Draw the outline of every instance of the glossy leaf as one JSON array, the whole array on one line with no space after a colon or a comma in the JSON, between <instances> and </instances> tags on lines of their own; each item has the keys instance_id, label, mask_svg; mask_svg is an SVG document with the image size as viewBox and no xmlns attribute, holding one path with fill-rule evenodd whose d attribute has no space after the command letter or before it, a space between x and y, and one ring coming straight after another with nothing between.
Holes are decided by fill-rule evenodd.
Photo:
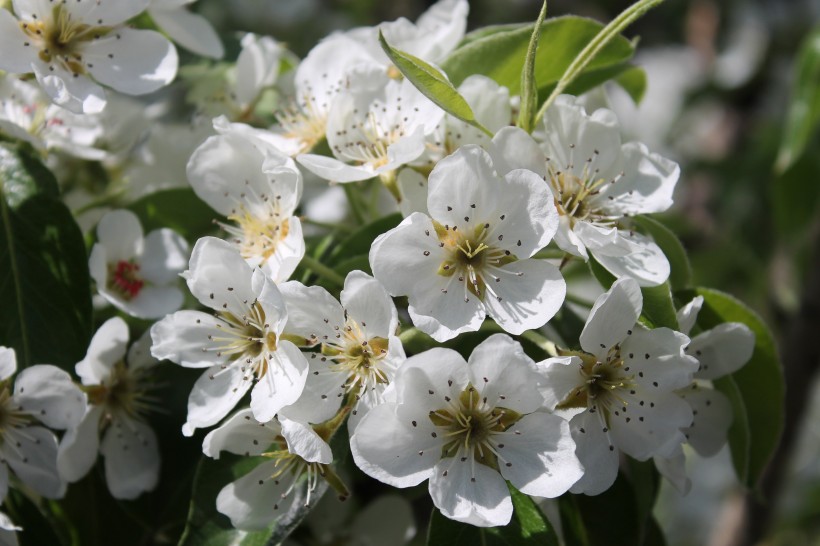
<instances>
[{"instance_id":1,"label":"glossy leaf","mask_svg":"<svg viewBox=\"0 0 820 546\"><path fill-rule=\"evenodd\" d=\"M636 105L641 102L645 94L648 84L647 79L647 75L644 69L638 66L632 66L619 74L614 80L620 87L624 89Z\"/></svg>"},{"instance_id":2,"label":"glossy leaf","mask_svg":"<svg viewBox=\"0 0 820 546\"><path fill-rule=\"evenodd\" d=\"M133 212L139 217L145 233L161 228L171 228L192 243L202 236L213 233L216 229L213 223L214 219L219 218L219 214L197 197L193 190L186 188L159 191L148 195L136 201L127 208Z\"/></svg>"},{"instance_id":3,"label":"glossy leaf","mask_svg":"<svg viewBox=\"0 0 820 546\"><path fill-rule=\"evenodd\" d=\"M545 0L536 22L535 22L527 49L524 65L521 74L521 99L518 126L530 134L534 130L536 123L535 117L538 109L538 96L537 83L534 72L537 49L542 26L547 10L547 2Z\"/></svg>"},{"instance_id":4,"label":"glossy leaf","mask_svg":"<svg viewBox=\"0 0 820 546\"><path fill-rule=\"evenodd\" d=\"M18 365L22 367L47 362L70 370L84 356L91 336L92 318L90 283L85 245L81 232L68 209L60 200L54 176L32 155L15 145L0 144L0 308L0 344L12 347L17 351Z\"/></svg>"},{"instance_id":5,"label":"glossy leaf","mask_svg":"<svg viewBox=\"0 0 820 546\"><path fill-rule=\"evenodd\" d=\"M692 270L687 253L677 236L658 220L647 216L638 216L633 219L642 230L652 237L667 258L670 264L670 272L669 283L673 290L679 290L691 286L692 280Z\"/></svg>"},{"instance_id":6,"label":"glossy leaf","mask_svg":"<svg viewBox=\"0 0 820 546\"><path fill-rule=\"evenodd\" d=\"M521 74L534 24L515 27L504 26L486 30L478 37L469 38L445 60L442 67L454 85L458 85L471 74L483 74L493 79L501 85L508 87L512 95L521 93ZM539 93L556 84L573 60L604 26L591 19L573 16L547 19L542 26L540 41L543 45L536 54L534 77L538 83ZM626 62L634 53L634 48L629 41L622 37L617 37L605 47L601 52L587 67L586 72L619 65L618 74L627 68Z\"/></svg>"},{"instance_id":7,"label":"glossy leaf","mask_svg":"<svg viewBox=\"0 0 820 546\"><path fill-rule=\"evenodd\" d=\"M697 318L697 324L703 329L710 329L724 322L740 322L748 326L756 336L754 352L749 362L742 368L725 379L716 380L714 385L731 399L736 413L735 419L728 435L734 464L740 480L751 488L755 488L778 443L782 431L784 414L784 384L781 365L773 337L769 329L756 313L730 295L713 289L699 288L694 291L686 291L678 295L681 302L687 302L697 295L704 296L704 305ZM748 426L748 435L744 429Z\"/></svg>"}]
</instances>

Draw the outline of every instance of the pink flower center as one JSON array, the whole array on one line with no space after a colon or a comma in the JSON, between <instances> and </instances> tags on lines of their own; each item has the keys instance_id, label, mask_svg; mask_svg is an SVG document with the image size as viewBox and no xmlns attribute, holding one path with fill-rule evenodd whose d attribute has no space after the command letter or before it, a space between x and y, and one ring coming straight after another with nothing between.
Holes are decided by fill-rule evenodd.
<instances>
[{"instance_id":1,"label":"pink flower center","mask_svg":"<svg viewBox=\"0 0 820 546\"><path fill-rule=\"evenodd\" d=\"M144 285L144 280L141 279L138 274L140 268L139 265L130 261L120 260L112 269L110 279L110 284L111 288L119 292L126 299L130 300L138 295Z\"/></svg>"}]
</instances>

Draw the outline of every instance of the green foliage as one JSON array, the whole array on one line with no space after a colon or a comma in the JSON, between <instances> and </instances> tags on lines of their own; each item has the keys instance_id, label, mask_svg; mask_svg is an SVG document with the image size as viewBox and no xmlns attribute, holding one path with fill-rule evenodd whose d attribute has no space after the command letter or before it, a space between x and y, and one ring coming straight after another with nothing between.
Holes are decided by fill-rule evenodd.
<instances>
[{"instance_id":1,"label":"green foliage","mask_svg":"<svg viewBox=\"0 0 820 546\"><path fill-rule=\"evenodd\" d=\"M393 63L406 78L423 94L449 114L481 130L491 136L493 135L477 121L470 106L440 70L426 62L410 54L391 47L380 31L379 40L382 48Z\"/></svg>"},{"instance_id":2,"label":"green foliage","mask_svg":"<svg viewBox=\"0 0 820 546\"><path fill-rule=\"evenodd\" d=\"M0 344L15 348L20 367L49 362L69 370L84 356L91 336L92 318L90 283L85 245L79 228L67 208L60 200L54 176L36 158L21 147L0 143L0 308Z\"/></svg>"},{"instance_id":3,"label":"green foliage","mask_svg":"<svg viewBox=\"0 0 820 546\"><path fill-rule=\"evenodd\" d=\"M615 78L615 82L627 92L635 104L639 104L642 100L645 94L648 83L645 70L637 66L631 66L623 71Z\"/></svg>"},{"instance_id":4,"label":"green foliage","mask_svg":"<svg viewBox=\"0 0 820 546\"><path fill-rule=\"evenodd\" d=\"M509 88L511 94L519 94L521 90L521 76L534 25L529 24L520 26L508 25L482 29L479 34L471 34L441 65L456 87L471 74L482 74ZM540 40L541 45L535 57L534 77L541 97L552 89L575 58L604 26L591 19L573 16L550 18L543 23ZM626 70L630 66L626 63L634 55L634 46L623 37L618 37L605 46L586 68L584 74L595 75L584 83L585 89L572 89L576 92L587 90ZM602 69L615 69L609 72Z\"/></svg>"},{"instance_id":5,"label":"green foliage","mask_svg":"<svg viewBox=\"0 0 820 546\"><path fill-rule=\"evenodd\" d=\"M713 289L699 288L678 294L680 301L688 301L696 295L704 296L704 305L698 316L697 325L704 329L710 329L724 322L740 322L749 327L756 336L754 352L749 362L742 368L729 376L715 381L715 386L729 398L733 405L735 419L729 433L729 441L734 465L740 480L750 488L756 488L762 474L778 443L783 426L784 386L781 366L772 334L760 317L734 297Z\"/></svg>"},{"instance_id":6,"label":"green foliage","mask_svg":"<svg viewBox=\"0 0 820 546\"><path fill-rule=\"evenodd\" d=\"M203 236L214 232L213 220L219 216L189 188L165 190L153 193L142 198L127 207L138 216L146 233L163 227L172 229L191 242Z\"/></svg>"},{"instance_id":7,"label":"green foliage","mask_svg":"<svg viewBox=\"0 0 820 546\"><path fill-rule=\"evenodd\" d=\"M178 546L264 546L270 544L279 544L301 521L318 501L328 485L321 479L316 491L312 492L310 508L305 506L307 491L306 480L290 494L297 495L292 510L281 516L266 529L255 531L243 531L233 528L228 518L216 510L216 498L220 490L230 482L249 472L265 459L260 457L240 457L223 454L220 460L212 460L203 456L199 463L194 481L194 485L187 522Z\"/></svg>"},{"instance_id":8,"label":"green foliage","mask_svg":"<svg viewBox=\"0 0 820 546\"><path fill-rule=\"evenodd\" d=\"M783 172L797 160L803 153L815 132L820 120L820 27L816 27L812 33L805 39L798 55L792 98L776 164L776 168L779 172Z\"/></svg>"},{"instance_id":9,"label":"green foliage","mask_svg":"<svg viewBox=\"0 0 820 546\"><path fill-rule=\"evenodd\" d=\"M437 509L433 510L428 531L427 546L559 546L558 538L553 528L530 497L510 487L514 512L511 522L503 527L481 528L451 520L442 515Z\"/></svg>"},{"instance_id":10,"label":"green foliage","mask_svg":"<svg viewBox=\"0 0 820 546\"><path fill-rule=\"evenodd\" d=\"M663 252L670 264L670 271L669 284L673 290L678 290L692 286L692 268L686 251L677 236L669 229L659 221L649 216L637 216L633 220L644 232L650 235Z\"/></svg>"},{"instance_id":11,"label":"green foliage","mask_svg":"<svg viewBox=\"0 0 820 546\"><path fill-rule=\"evenodd\" d=\"M807 237L810 231L805 229L816 216L820 202L820 155L807 153L801 156L790 164L781 175L776 178L772 187L772 196L774 207L774 219L780 235L790 242L799 241Z\"/></svg>"},{"instance_id":12,"label":"green foliage","mask_svg":"<svg viewBox=\"0 0 820 546\"><path fill-rule=\"evenodd\" d=\"M547 2L545 0L538 17L533 27L532 34L528 46L524 66L521 73L521 100L520 111L518 119L518 126L530 134L534 130L536 123L536 116L538 108L538 95L537 84L534 72L537 49L542 26L547 10Z\"/></svg>"}]
</instances>

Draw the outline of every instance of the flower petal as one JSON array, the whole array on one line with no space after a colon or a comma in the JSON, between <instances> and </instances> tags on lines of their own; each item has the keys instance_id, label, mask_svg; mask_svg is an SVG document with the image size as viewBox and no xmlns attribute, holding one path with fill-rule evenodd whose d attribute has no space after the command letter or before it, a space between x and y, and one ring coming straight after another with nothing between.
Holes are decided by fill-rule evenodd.
<instances>
[{"instance_id":1,"label":"flower petal","mask_svg":"<svg viewBox=\"0 0 820 546\"><path fill-rule=\"evenodd\" d=\"M152 326L150 330L153 342L150 353L159 360L169 360L182 366L193 368L202 368L227 363L231 355L223 354L209 345L212 337L222 335L222 331L217 325L221 322L211 315L198 311L182 310L166 317Z\"/></svg>"},{"instance_id":2,"label":"flower petal","mask_svg":"<svg viewBox=\"0 0 820 546\"><path fill-rule=\"evenodd\" d=\"M281 418L282 434L286 441L290 452L301 457L308 462L316 462L324 464L329 464L333 462L333 457L330 446L307 424L285 418Z\"/></svg>"},{"instance_id":3,"label":"flower petal","mask_svg":"<svg viewBox=\"0 0 820 546\"><path fill-rule=\"evenodd\" d=\"M271 477L279 471L274 461L265 461L257 466L247 474L225 486L219 493L216 500L217 510L230 518L232 525L237 528L250 530L266 528L269 524L281 514L287 514L296 500L296 495L292 494L284 496L291 484L290 480L279 480Z\"/></svg>"},{"instance_id":4,"label":"flower petal","mask_svg":"<svg viewBox=\"0 0 820 546\"><path fill-rule=\"evenodd\" d=\"M513 510L510 494L505 481L498 472L471 459L463 460L458 457L450 457L441 460L435 467L430 478L429 489L434 505L448 518L480 527L489 527L505 525L510 521Z\"/></svg>"},{"instance_id":5,"label":"flower petal","mask_svg":"<svg viewBox=\"0 0 820 546\"><path fill-rule=\"evenodd\" d=\"M0 8L0 69L12 73L30 73L32 69L32 63L37 59L37 48L31 46L28 38L21 28L18 21L8 10ZM22 16L18 11L18 16Z\"/></svg>"},{"instance_id":6,"label":"flower petal","mask_svg":"<svg viewBox=\"0 0 820 546\"><path fill-rule=\"evenodd\" d=\"M490 406L499 405L522 414L530 413L540 408L545 401L539 391L540 385L544 382L542 377L533 370L534 363L524 352L520 344L505 334L494 334L483 341L474 349L468 360L468 373L472 384L482 397L486 397Z\"/></svg>"},{"instance_id":7,"label":"flower petal","mask_svg":"<svg viewBox=\"0 0 820 546\"><path fill-rule=\"evenodd\" d=\"M588 318L580 337L580 344L584 351L598 356L601 361L609 349L625 339L633 329L641 312L643 299L639 286L634 280L627 278L616 281L608 291L597 298Z\"/></svg>"},{"instance_id":8,"label":"flower petal","mask_svg":"<svg viewBox=\"0 0 820 546\"><path fill-rule=\"evenodd\" d=\"M204 306L215 309L225 308L237 317L247 314L247 304L242 302L254 302L258 295L252 288L252 270L234 247L230 243L214 237L202 237L195 244L190 260L189 270L185 274L190 291Z\"/></svg>"},{"instance_id":9,"label":"flower petal","mask_svg":"<svg viewBox=\"0 0 820 546\"><path fill-rule=\"evenodd\" d=\"M341 304L324 288L317 286L306 286L297 281L289 281L280 285L280 290L287 306L288 321L285 330L287 334L296 335L304 338L308 343L316 343L333 337L345 324L344 310Z\"/></svg>"},{"instance_id":10,"label":"flower petal","mask_svg":"<svg viewBox=\"0 0 820 546\"><path fill-rule=\"evenodd\" d=\"M686 350L687 354L694 356L699 362L700 366L694 376L698 379L715 379L735 372L745 365L751 358L755 348L755 335L747 326L741 323L723 323L694 337Z\"/></svg>"},{"instance_id":11,"label":"flower petal","mask_svg":"<svg viewBox=\"0 0 820 546\"><path fill-rule=\"evenodd\" d=\"M121 209L112 211L103 216L97 226L97 234L98 242L105 248L107 263L115 263L121 261L128 261L140 257L143 252L144 244L142 227L136 215L128 210Z\"/></svg>"},{"instance_id":12,"label":"flower petal","mask_svg":"<svg viewBox=\"0 0 820 546\"><path fill-rule=\"evenodd\" d=\"M544 153L533 138L522 129L508 126L500 129L493 138L489 152L493 159L493 164L499 174L503 176L515 169L524 169L534 172L542 177L546 176L546 159Z\"/></svg>"},{"instance_id":13,"label":"flower petal","mask_svg":"<svg viewBox=\"0 0 820 546\"><path fill-rule=\"evenodd\" d=\"M143 493L154 489L158 481L160 466L160 456L155 433L149 425L141 421L127 417L115 417L105 434L100 445L100 453L105 457L105 472L108 488L114 498L121 499L134 499Z\"/></svg>"},{"instance_id":14,"label":"flower petal","mask_svg":"<svg viewBox=\"0 0 820 546\"><path fill-rule=\"evenodd\" d=\"M619 236L626 238L628 242L636 246L636 250L626 255L611 255L602 250L590 249L596 260L606 269L618 278L630 277L638 281L640 286L658 286L668 279L670 272L670 264L658 245L649 238L639 233L633 233L625 234L619 231Z\"/></svg>"},{"instance_id":15,"label":"flower petal","mask_svg":"<svg viewBox=\"0 0 820 546\"><path fill-rule=\"evenodd\" d=\"M583 364L582 360L576 356L566 356L549 358L536 364L536 368L547 379L539 384L540 390L545 399L545 407L551 411L557 406L566 400L569 394L576 388L582 386L585 380L580 371Z\"/></svg>"},{"instance_id":16,"label":"flower petal","mask_svg":"<svg viewBox=\"0 0 820 546\"><path fill-rule=\"evenodd\" d=\"M726 444L728 431L733 419L731 404L725 395L718 391L710 388L693 385L694 386L677 392L693 409L693 424L683 430L689 443L701 456L708 457L716 454Z\"/></svg>"},{"instance_id":17,"label":"flower petal","mask_svg":"<svg viewBox=\"0 0 820 546\"><path fill-rule=\"evenodd\" d=\"M49 66L38 59L32 66L37 80L46 93L54 103L76 114L98 114L103 111L107 103L105 92L101 86L85 75L76 75L65 70L58 64Z\"/></svg>"},{"instance_id":18,"label":"flower petal","mask_svg":"<svg viewBox=\"0 0 820 546\"><path fill-rule=\"evenodd\" d=\"M341 303L350 316L366 329L368 338L377 337L388 338L395 333L398 323L397 310L392 300L380 282L363 272L358 270L348 273L340 298Z\"/></svg>"},{"instance_id":19,"label":"flower petal","mask_svg":"<svg viewBox=\"0 0 820 546\"><path fill-rule=\"evenodd\" d=\"M281 432L281 428L278 421L274 419L266 423L261 423L254 418L252 411L248 408L239 411L233 415L220 426L207 434L203 441L203 453L211 458L218 459L223 451L245 456L257 456L269 450Z\"/></svg>"},{"instance_id":20,"label":"flower petal","mask_svg":"<svg viewBox=\"0 0 820 546\"><path fill-rule=\"evenodd\" d=\"M200 15L184 9L160 9L154 8L149 10L149 13L156 24L174 41L190 51L203 56L219 59L224 56L224 48L218 35L208 20Z\"/></svg>"},{"instance_id":21,"label":"flower petal","mask_svg":"<svg viewBox=\"0 0 820 546\"><path fill-rule=\"evenodd\" d=\"M97 330L92 339L84 359L76 365L75 370L84 385L99 385L107 380L114 365L125 357L129 336L128 327L124 320L117 316L108 320Z\"/></svg>"},{"instance_id":22,"label":"flower petal","mask_svg":"<svg viewBox=\"0 0 820 546\"><path fill-rule=\"evenodd\" d=\"M145 237L143 254L140 261L140 272L144 279L152 283L160 285L166 285L177 279L179 275L187 266L190 250L185 239L171 229L163 228L151 232Z\"/></svg>"},{"instance_id":23,"label":"flower petal","mask_svg":"<svg viewBox=\"0 0 820 546\"><path fill-rule=\"evenodd\" d=\"M296 158L299 163L311 172L322 178L333 182L344 183L370 179L374 177L376 173L372 169L349 165L337 159L320 155L312 154L301 154Z\"/></svg>"},{"instance_id":24,"label":"flower petal","mask_svg":"<svg viewBox=\"0 0 820 546\"><path fill-rule=\"evenodd\" d=\"M37 426L32 426L21 429L8 429L3 442L14 443L16 447L3 450L3 456L18 478L25 484L44 497L52 499L61 497L65 493L66 485L58 474L57 465L57 454L58 448L56 436L52 432L45 428Z\"/></svg>"},{"instance_id":25,"label":"flower petal","mask_svg":"<svg viewBox=\"0 0 820 546\"><path fill-rule=\"evenodd\" d=\"M67 431L60 442L57 458L57 466L61 477L71 483L78 481L88 473L96 461L99 447L99 435L100 423L104 410L103 406L89 406L88 410L78 426Z\"/></svg>"},{"instance_id":26,"label":"flower petal","mask_svg":"<svg viewBox=\"0 0 820 546\"><path fill-rule=\"evenodd\" d=\"M618 473L619 461L619 455L604 429L600 413L592 413L584 411L574 417L570 422L572 437L576 444L576 454L585 470L583 476L569 489L573 493L583 493L589 495L597 495L607 490L615 481Z\"/></svg>"},{"instance_id":27,"label":"flower petal","mask_svg":"<svg viewBox=\"0 0 820 546\"><path fill-rule=\"evenodd\" d=\"M62 430L76 427L82 419L86 411L86 397L74 384L70 375L64 371L52 365L34 365L22 370L15 379L13 399L22 410L30 413L49 428Z\"/></svg>"},{"instance_id":28,"label":"flower petal","mask_svg":"<svg viewBox=\"0 0 820 546\"><path fill-rule=\"evenodd\" d=\"M268 355L266 373L258 380L251 393L251 408L256 419L262 422L270 421L283 407L293 404L303 392L308 372L308 363L299 349L292 342L280 340L277 350Z\"/></svg>"},{"instance_id":29,"label":"flower petal","mask_svg":"<svg viewBox=\"0 0 820 546\"><path fill-rule=\"evenodd\" d=\"M703 296L696 296L693 300L677 311L676 315L679 328L677 329L681 332L688 335L693 327L695 326L697 317L703 305L704 300Z\"/></svg>"},{"instance_id":30,"label":"flower petal","mask_svg":"<svg viewBox=\"0 0 820 546\"><path fill-rule=\"evenodd\" d=\"M11 348L0 346L0 381L7 379L15 373L17 369L16 354L13 348Z\"/></svg>"},{"instance_id":31,"label":"flower petal","mask_svg":"<svg viewBox=\"0 0 820 546\"><path fill-rule=\"evenodd\" d=\"M252 381L239 366L233 365L225 368L221 366L213 366L200 376L192 388L188 401L188 411L187 420L182 429L184 435L191 436L196 428L201 428L214 425L227 415L241 399L251 386Z\"/></svg>"}]
</instances>

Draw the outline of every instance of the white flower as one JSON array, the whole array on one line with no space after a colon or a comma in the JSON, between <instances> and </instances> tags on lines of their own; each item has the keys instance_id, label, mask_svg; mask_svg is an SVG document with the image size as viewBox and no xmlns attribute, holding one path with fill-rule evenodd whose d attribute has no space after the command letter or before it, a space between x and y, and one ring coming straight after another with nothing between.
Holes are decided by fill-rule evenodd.
<instances>
[{"instance_id":1,"label":"white flower","mask_svg":"<svg viewBox=\"0 0 820 546\"><path fill-rule=\"evenodd\" d=\"M489 155L477 145L467 145L438 163L429 176L428 208L431 217L418 213L412 214L397 227L378 237L371 248L370 261L374 275L393 296L408 295L409 312L415 326L441 342L464 332L477 330L488 313L507 332L515 334L544 325L559 310L565 295L565 283L558 269L548 262L529 258L550 242L558 222L550 191L537 174L523 169L511 171L503 179L497 175Z\"/></svg>"},{"instance_id":2,"label":"white flower","mask_svg":"<svg viewBox=\"0 0 820 546\"><path fill-rule=\"evenodd\" d=\"M199 197L215 210L226 217L232 224L219 223L228 234L228 238L251 266L258 266L277 283L288 279L304 255L305 247L300 220L294 214L302 193L302 176L292 160L255 136L255 130L238 124L227 124L223 117L214 122L219 134L209 138L195 150L188 163L187 172L189 182Z\"/></svg>"},{"instance_id":3,"label":"white flower","mask_svg":"<svg viewBox=\"0 0 820 546\"><path fill-rule=\"evenodd\" d=\"M383 402L383 395L405 357L401 342L395 334L398 324L397 311L390 297L378 281L359 270L348 274L340 296L341 304L324 289L316 286L310 287L291 281L280 286L288 311L288 323L285 330L286 335L303 337L307 346L320 346L322 351L307 353L310 370L304 392L294 406L285 409L285 415L303 415L311 422L321 422L331 418L338 410L346 394L356 398L348 425L351 432L365 413Z\"/></svg>"},{"instance_id":4,"label":"white flower","mask_svg":"<svg viewBox=\"0 0 820 546\"><path fill-rule=\"evenodd\" d=\"M128 349L129 333L127 324L118 316L105 322L93 336L85 358L76 365L76 373L80 377L88 398L88 409L78 426L68 430L60 444L58 459L59 474L69 482L74 482L86 475L96 461L98 451L105 459L105 473L107 485L113 497L120 499L133 499L157 486L160 466L160 457L156 435L144 418L144 414L160 406L160 400L147 393L151 390L150 372L157 361L149 356L150 337L145 335Z\"/></svg>"},{"instance_id":5,"label":"white flower","mask_svg":"<svg viewBox=\"0 0 820 546\"><path fill-rule=\"evenodd\" d=\"M342 183L368 179L376 176L391 177L398 168L419 158L425 152L425 137L433 132L445 113L418 91L409 80L396 81L387 79L385 75L370 70L350 76L359 78L359 83L341 92L335 99L329 114L326 131L328 144L333 154L334 158L313 154L303 154L296 157L300 164L321 178Z\"/></svg>"},{"instance_id":6,"label":"white flower","mask_svg":"<svg viewBox=\"0 0 820 546\"><path fill-rule=\"evenodd\" d=\"M640 461L659 454L669 454L686 439L680 429L692 424L692 409L675 391L691 383L692 375L697 368L697 361L683 352L690 339L685 335L667 328L647 329L636 322L641 312L642 298L639 286L633 279L625 278L615 282L610 289L596 300L580 337L581 352L567 352L565 356L550 359L538 364L548 381L544 390L549 406L568 416L574 414L570 422L579 457L587 471L571 491L576 493L597 494L609 489L618 474L618 449Z\"/></svg>"},{"instance_id":7,"label":"white flower","mask_svg":"<svg viewBox=\"0 0 820 546\"><path fill-rule=\"evenodd\" d=\"M303 390L308 371L308 363L296 345L280 337L288 319L285 304L274 282L258 268L251 268L232 245L217 238L205 237L196 242L191 258L189 270L184 273L190 290L201 304L214 310L215 314L184 310L168 316L151 327L153 357L167 359L186 367L208 368L196 382L189 397L187 421L182 432L190 437L195 429L216 424L231 410L252 386L251 405L255 417L262 422L270 421L280 409L295 402Z\"/></svg>"},{"instance_id":8,"label":"white flower","mask_svg":"<svg viewBox=\"0 0 820 546\"><path fill-rule=\"evenodd\" d=\"M225 52L222 43L213 27L207 19L186 9L188 5L192 4L197 0L151 0L147 10L154 22L175 42L187 49L200 55L215 58L221 58Z\"/></svg>"},{"instance_id":9,"label":"white flower","mask_svg":"<svg viewBox=\"0 0 820 546\"><path fill-rule=\"evenodd\" d=\"M545 403L538 386L544 381L533 369L534 364L523 352L519 344L504 334L495 334L475 348L467 363L455 350L433 349L412 357L401 367L394 384L395 403L385 403L374 408L363 418L351 439L351 450L357 465L367 474L394 487L411 487L429 478L429 490L434 503L445 516L477 526L496 526L508 523L512 514L512 503L505 479L525 494L552 497L562 495L582 474L582 468L574 453L575 447L566 421L555 415L538 411Z\"/></svg>"},{"instance_id":10,"label":"white flower","mask_svg":"<svg viewBox=\"0 0 820 546\"><path fill-rule=\"evenodd\" d=\"M113 305L127 314L140 318L159 318L179 308L183 300L183 294L176 284L179 273L184 269L188 250L187 242L172 230L165 228L152 231L144 239L142 228L136 215L126 210L116 210L106 214L100 221L97 227L98 242L93 246L89 259L89 268L91 276L96 283L98 292Z\"/></svg>"},{"instance_id":11,"label":"white flower","mask_svg":"<svg viewBox=\"0 0 820 546\"><path fill-rule=\"evenodd\" d=\"M99 117L78 115L56 105L36 86L12 76L0 77L0 130L9 136L27 141L40 151L56 149L80 158L99 161L107 156L106 151L93 147L103 135L103 128Z\"/></svg>"},{"instance_id":12,"label":"white flower","mask_svg":"<svg viewBox=\"0 0 820 546\"><path fill-rule=\"evenodd\" d=\"M589 116L573 96L560 96L545 114L546 133L541 147L523 131L513 128L503 129L493 139L496 149L494 156L500 172L508 168L529 168L544 177L552 190L561 221L554 240L563 251L587 260L590 254L616 277L631 276L643 286L659 285L669 277L669 263L658 246L649 238L630 231L627 222L629 216L666 211L671 206L673 191L679 176L679 168L676 163L648 151L644 145L634 142L622 144L617 119L611 111L601 108Z\"/></svg>"},{"instance_id":13,"label":"white flower","mask_svg":"<svg viewBox=\"0 0 820 546\"><path fill-rule=\"evenodd\" d=\"M7 514L0 512L0 545L5 546L16 546L19 544L16 531L20 531L23 529L16 525Z\"/></svg>"},{"instance_id":14,"label":"white flower","mask_svg":"<svg viewBox=\"0 0 820 546\"><path fill-rule=\"evenodd\" d=\"M731 404L726 396L712 387L711 380L736 372L750 360L754 351L755 335L745 324L729 322L720 324L693 337L685 350L687 354L697 359L699 366L690 385L677 391L678 395L689 403L693 411L693 423L682 429L688 443L700 455L706 457L714 455L726 444L728 431L733 419ZM678 449L674 457L657 456L654 460L660 471L682 492L688 491L689 483L685 475L683 451ZM703 296L698 296L677 312L680 330L688 334L694 325L704 301Z\"/></svg>"},{"instance_id":15,"label":"white flower","mask_svg":"<svg viewBox=\"0 0 820 546\"><path fill-rule=\"evenodd\" d=\"M327 465L332 462L332 454L329 446L307 424L287 419L274 419L262 424L255 419L251 410L247 409L238 412L206 436L203 443L203 451L207 456L218 459L222 451L245 456L260 456L269 458L245 475L225 486L218 495L216 501L218 511L229 517L233 526L240 529L256 529L268 527L271 522L281 515L288 513L292 506L300 501L308 505L319 479L329 471ZM307 493L304 499L299 488L300 479L307 474Z\"/></svg>"},{"instance_id":16,"label":"white flower","mask_svg":"<svg viewBox=\"0 0 820 546\"><path fill-rule=\"evenodd\" d=\"M0 69L13 73L34 73L39 83L55 103L75 113L99 113L107 103L101 83L125 94L138 95L152 92L171 82L176 75L178 60L176 51L171 43L157 31L132 29L123 25L127 20L138 15L147 8L149 0L112 1L82 0L55 3L36 0L14 0L15 16L5 9L0 9Z\"/></svg>"},{"instance_id":17,"label":"white flower","mask_svg":"<svg viewBox=\"0 0 820 546\"><path fill-rule=\"evenodd\" d=\"M12 391L10 379L17 369L16 356L13 349L0 347L0 436L0 503L7 495L9 484L9 469L27 486L46 498L60 498L67 488L57 471L57 438L47 427L54 429L70 429L77 426L86 409L85 397L73 383L67 373L52 365L33 365L23 370L17 375Z\"/></svg>"}]
</instances>

